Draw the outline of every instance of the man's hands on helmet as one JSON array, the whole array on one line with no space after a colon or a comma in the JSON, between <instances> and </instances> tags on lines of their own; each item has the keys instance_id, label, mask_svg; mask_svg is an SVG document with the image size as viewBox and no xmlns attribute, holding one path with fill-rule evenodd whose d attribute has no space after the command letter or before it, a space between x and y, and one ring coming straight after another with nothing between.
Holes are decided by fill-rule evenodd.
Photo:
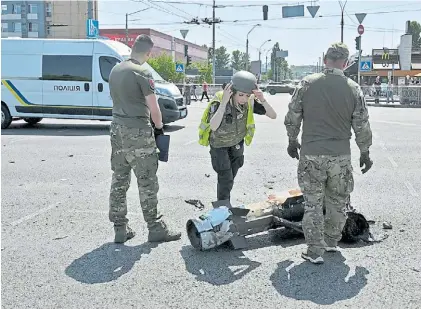
<instances>
[{"instance_id":1,"label":"man's hands on helmet","mask_svg":"<svg viewBox=\"0 0 421 309\"><path fill-rule=\"evenodd\" d=\"M299 154L298 149L301 149L301 146L297 140L290 140L289 143L287 150L288 153L290 157L295 158L298 160L299 158Z\"/></svg>"},{"instance_id":2,"label":"man's hands on helmet","mask_svg":"<svg viewBox=\"0 0 421 309\"><path fill-rule=\"evenodd\" d=\"M223 91L223 96L221 104L227 104L229 101L233 93L231 87L232 89L232 83L228 83Z\"/></svg>"},{"instance_id":3,"label":"man's hands on helmet","mask_svg":"<svg viewBox=\"0 0 421 309\"><path fill-rule=\"evenodd\" d=\"M364 174L369 170L370 170L373 164L373 162L370 158L369 153L369 151L365 151L367 152L361 152L360 159L360 167L366 166L360 171Z\"/></svg>"}]
</instances>

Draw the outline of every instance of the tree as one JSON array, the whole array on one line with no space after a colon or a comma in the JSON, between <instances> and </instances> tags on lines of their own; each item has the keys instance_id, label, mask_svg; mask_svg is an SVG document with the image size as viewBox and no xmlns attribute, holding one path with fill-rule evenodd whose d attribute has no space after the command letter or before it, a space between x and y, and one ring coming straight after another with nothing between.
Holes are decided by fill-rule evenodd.
<instances>
[{"instance_id":1,"label":"tree","mask_svg":"<svg viewBox=\"0 0 421 309\"><path fill-rule=\"evenodd\" d=\"M276 56L276 52L280 50L278 41L273 47L271 55L271 65L270 76L268 73L268 76L272 79L276 81L278 81L282 79L288 79L292 78L292 73L288 65L288 61L283 58L277 58Z\"/></svg>"},{"instance_id":2,"label":"tree","mask_svg":"<svg viewBox=\"0 0 421 309\"><path fill-rule=\"evenodd\" d=\"M199 81L197 82L201 83L204 81L206 81L208 83L212 83L212 77L213 79L212 72L212 64L208 63L206 61L204 62L194 62L192 65L192 67L197 68L199 72Z\"/></svg>"},{"instance_id":3,"label":"tree","mask_svg":"<svg viewBox=\"0 0 421 309\"><path fill-rule=\"evenodd\" d=\"M223 46L219 47L220 48L215 49L215 65L216 69L225 69L229 67L230 61L230 56L227 52L227 49Z\"/></svg>"},{"instance_id":4,"label":"tree","mask_svg":"<svg viewBox=\"0 0 421 309\"><path fill-rule=\"evenodd\" d=\"M411 21L410 24L409 30L409 34L412 34L412 46L417 48L421 47L421 24L416 21Z\"/></svg>"},{"instance_id":5,"label":"tree","mask_svg":"<svg viewBox=\"0 0 421 309\"><path fill-rule=\"evenodd\" d=\"M250 67L250 59L249 54L247 54L244 52L241 53L242 64L242 68L243 70L249 67Z\"/></svg>"},{"instance_id":6,"label":"tree","mask_svg":"<svg viewBox=\"0 0 421 309\"><path fill-rule=\"evenodd\" d=\"M231 67L236 70L240 70L244 69L244 66L242 56L242 52L238 51L240 50L236 50L232 52L231 61Z\"/></svg>"},{"instance_id":7,"label":"tree","mask_svg":"<svg viewBox=\"0 0 421 309\"><path fill-rule=\"evenodd\" d=\"M172 56L168 55L168 54L163 52L159 55L148 59L148 64L163 77L165 81L171 80L174 82L181 82L183 79L183 73L179 73L175 71L175 64L172 59Z\"/></svg>"}]
</instances>

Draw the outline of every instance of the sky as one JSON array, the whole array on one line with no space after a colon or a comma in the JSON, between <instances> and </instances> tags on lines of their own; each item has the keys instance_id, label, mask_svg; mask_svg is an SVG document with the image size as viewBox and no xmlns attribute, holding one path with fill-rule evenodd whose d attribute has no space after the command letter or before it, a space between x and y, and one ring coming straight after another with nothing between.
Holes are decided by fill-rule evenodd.
<instances>
[{"instance_id":1,"label":"sky","mask_svg":"<svg viewBox=\"0 0 421 309\"><path fill-rule=\"evenodd\" d=\"M300 2L294 1L271 0L251 1L244 0L230 1L216 0L216 18L220 19L221 23L216 24L215 47L225 46L230 53L234 50L246 51L246 43L247 33L257 24L262 24L253 29L249 36L249 52L252 60L258 60L260 46L262 61L277 41L281 49L289 51L287 60L290 65L315 65L331 43L341 41L341 4L344 5L344 43L348 45L351 54L355 53L355 38L358 34L357 29L359 23L355 15L357 13L367 13L362 23L365 29L361 42L363 55L370 54L373 48L396 48L405 29L406 20L415 20L421 23L421 0L403 1L385 1L375 0L371 1L337 0L304 1ZM212 25L194 25L184 23L195 18L212 18L212 0L99 0L98 15L100 29L111 28L125 28L125 14L147 9L129 16L129 28L151 28L182 39L181 29L189 30L185 40L200 45L212 46ZM305 6L304 17L282 18L282 6L300 4ZM310 5L321 6L313 19L306 7ZM263 5L268 5L268 20L263 20Z\"/></svg>"}]
</instances>

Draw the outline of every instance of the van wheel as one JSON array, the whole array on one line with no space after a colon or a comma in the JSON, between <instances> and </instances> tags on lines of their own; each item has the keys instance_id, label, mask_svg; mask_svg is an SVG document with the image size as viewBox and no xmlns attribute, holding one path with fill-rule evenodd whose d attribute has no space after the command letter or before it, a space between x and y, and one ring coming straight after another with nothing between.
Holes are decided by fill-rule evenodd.
<instances>
[{"instance_id":1,"label":"van wheel","mask_svg":"<svg viewBox=\"0 0 421 309\"><path fill-rule=\"evenodd\" d=\"M31 125L33 125L41 121L44 118L23 118L24 121Z\"/></svg>"},{"instance_id":2,"label":"van wheel","mask_svg":"<svg viewBox=\"0 0 421 309\"><path fill-rule=\"evenodd\" d=\"M10 125L12 121L12 118L8 109L4 104L2 104L1 109L1 128L4 129L8 128Z\"/></svg>"}]
</instances>

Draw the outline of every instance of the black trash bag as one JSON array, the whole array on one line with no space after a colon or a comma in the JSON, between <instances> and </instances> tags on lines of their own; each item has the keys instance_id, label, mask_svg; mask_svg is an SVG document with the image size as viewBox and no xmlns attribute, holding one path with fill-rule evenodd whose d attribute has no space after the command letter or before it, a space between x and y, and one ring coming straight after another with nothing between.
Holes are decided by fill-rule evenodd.
<instances>
[{"instance_id":1,"label":"black trash bag","mask_svg":"<svg viewBox=\"0 0 421 309\"><path fill-rule=\"evenodd\" d=\"M354 211L349 211L351 212L347 212L347 219L344 227L342 233L342 237L341 241L348 243L353 243L357 242L361 240L368 241L369 237L371 236L369 223L363 215Z\"/></svg>"}]
</instances>

